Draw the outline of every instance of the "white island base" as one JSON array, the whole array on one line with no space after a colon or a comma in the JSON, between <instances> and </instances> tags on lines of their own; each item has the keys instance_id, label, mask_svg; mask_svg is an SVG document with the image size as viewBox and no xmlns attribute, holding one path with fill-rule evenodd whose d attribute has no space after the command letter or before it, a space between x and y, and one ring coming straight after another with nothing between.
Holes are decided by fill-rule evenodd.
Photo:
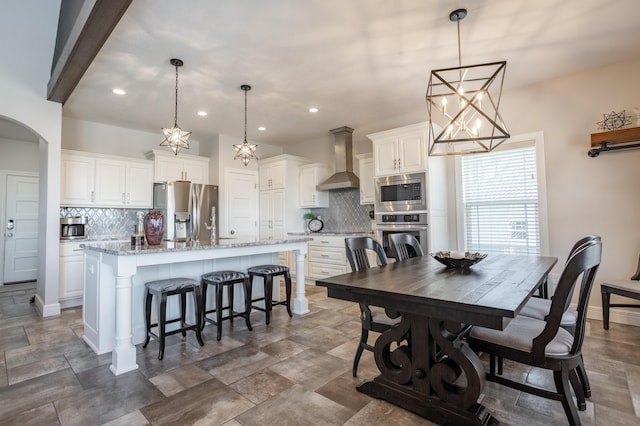
<instances>
[{"instance_id":1,"label":"white island base","mask_svg":"<svg viewBox=\"0 0 640 426\"><path fill-rule=\"evenodd\" d=\"M199 243L181 243L163 242L161 246L133 248L127 243L102 243L85 245L85 269L83 310L84 340L98 355L112 351L111 371L116 375L137 369L135 345L145 341L144 298L145 282L175 277L186 277L200 280L201 274L221 270L232 270L245 271L251 266L279 263L279 252L293 251L296 257L295 296L292 309L295 314L301 315L309 312L307 299L305 295L304 259L307 252L307 238L295 238L287 240L274 240L243 242L239 240L222 240L216 245L206 245ZM167 318L178 316L178 301L167 301ZM193 301L188 297L188 321L193 319ZM242 306L242 292L236 292L235 306ZM254 299L262 290L262 285L254 285ZM279 287L274 285L274 295L278 297Z\"/></svg>"}]
</instances>

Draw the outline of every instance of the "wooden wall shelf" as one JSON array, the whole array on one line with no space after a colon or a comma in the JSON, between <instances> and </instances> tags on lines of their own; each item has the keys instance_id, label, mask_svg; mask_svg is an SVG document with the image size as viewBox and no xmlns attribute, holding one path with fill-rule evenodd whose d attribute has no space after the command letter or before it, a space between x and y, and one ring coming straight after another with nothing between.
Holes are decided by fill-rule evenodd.
<instances>
[{"instance_id":1,"label":"wooden wall shelf","mask_svg":"<svg viewBox=\"0 0 640 426\"><path fill-rule=\"evenodd\" d=\"M628 128L591 134L591 146L596 148L592 149L587 153L591 157L597 157L601 152L626 149L640 148L640 143L635 144L614 146L620 144L627 144L631 142L640 142L640 127L635 127L631 128Z\"/></svg>"}]
</instances>

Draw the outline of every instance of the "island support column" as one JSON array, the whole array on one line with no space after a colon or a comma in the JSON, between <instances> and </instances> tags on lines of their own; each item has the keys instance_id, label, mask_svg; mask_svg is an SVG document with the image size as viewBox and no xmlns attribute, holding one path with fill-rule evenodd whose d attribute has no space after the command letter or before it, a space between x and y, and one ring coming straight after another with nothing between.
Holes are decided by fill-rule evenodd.
<instances>
[{"instance_id":1,"label":"island support column","mask_svg":"<svg viewBox=\"0 0 640 426\"><path fill-rule=\"evenodd\" d=\"M305 280L304 271L305 265L306 245L304 250L297 249L292 251L296 258L296 296L293 305L293 313L300 315L310 312L308 306L308 300L305 295Z\"/></svg>"},{"instance_id":2,"label":"island support column","mask_svg":"<svg viewBox=\"0 0 640 426\"><path fill-rule=\"evenodd\" d=\"M132 342L133 331L132 330L132 313L133 285L132 278L136 271L135 256L119 256L116 260L116 264L114 269L116 274L115 335L115 346L112 352L112 362L110 369L115 375L119 375L139 368L136 362L136 349Z\"/></svg>"}]
</instances>

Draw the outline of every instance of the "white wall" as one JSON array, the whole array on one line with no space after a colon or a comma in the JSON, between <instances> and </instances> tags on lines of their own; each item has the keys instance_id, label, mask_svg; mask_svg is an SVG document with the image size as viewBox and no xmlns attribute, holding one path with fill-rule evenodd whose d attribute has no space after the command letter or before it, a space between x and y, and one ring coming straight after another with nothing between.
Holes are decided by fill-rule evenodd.
<instances>
[{"instance_id":1,"label":"white wall","mask_svg":"<svg viewBox=\"0 0 640 426\"><path fill-rule=\"evenodd\" d=\"M158 147L163 138L160 124L158 128L158 132L154 133L77 119L66 117L62 118L62 148L81 151L129 157L141 159L145 158L145 153L154 149L167 149ZM190 138L190 149L183 152L199 156L200 146L200 141Z\"/></svg>"},{"instance_id":2,"label":"white wall","mask_svg":"<svg viewBox=\"0 0 640 426\"><path fill-rule=\"evenodd\" d=\"M591 233L599 235L603 238L603 257L591 298L589 315L597 317L601 316L599 282L614 279L627 279L634 273L640 248L640 229L638 213L640 209L640 150L605 153L596 158L587 157L587 152L590 148L590 133L601 132L595 124L603 119L603 114L625 110L632 115L631 109L640 105L640 80L636 77L640 66L640 57L556 79L518 90L503 93L502 112L512 135L540 130L544 131L550 245L550 254L564 261L573 243L581 237ZM640 325L640 317L635 318Z\"/></svg>"},{"instance_id":3,"label":"white wall","mask_svg":"<svg viewBox=\"0 0 640 426\"><path fill-rule=\"evenodd\" d=\"M4 2L2 14L0 14L0 50L8 60L0 61L0 92L2 96L0 103L0 116L22 124L41 137L39 152L40 162L39 171L41 186L40 219L40 232L45 238L40 239L40 260L37 290L36 305L44 316L59 314L60 308L58 301L58 243L60 179L61 104L46 101L46 87L49 77L55 41L60 0L53 0L44 2L36 0L24 0L19 2Z\"/></svg>"},{"instance_id":4,"label":"white wall","mask_svg":"<svg viewBox=\"0 0 640 426\"><path fill-rule=\"evenodd\" d=\"M39 165L38 162L38 143L2 138L0 135L0 151L3 155L0 155L0 170L22 171L33 172L38 172Z\"/></svg>"}]
</instances>

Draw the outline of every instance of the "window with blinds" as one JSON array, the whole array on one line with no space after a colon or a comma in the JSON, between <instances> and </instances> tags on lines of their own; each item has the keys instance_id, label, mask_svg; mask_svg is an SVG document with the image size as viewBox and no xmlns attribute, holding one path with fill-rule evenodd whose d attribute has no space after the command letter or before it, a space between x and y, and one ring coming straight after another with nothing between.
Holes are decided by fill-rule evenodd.
<instances>
[{"instance_id":1,"label":"window with blinds","mask_svg":"<svg viewBox=\"0 0 640 426\"><path fill-rule=\"evenodd\" d=\"M536 255L540 255L540 226L536 156L536 150L534 145L475 155L462 156L461 161L462 195L465 246L467 251L486 253L502 253Z\"/></svg>"}]
</instances>

